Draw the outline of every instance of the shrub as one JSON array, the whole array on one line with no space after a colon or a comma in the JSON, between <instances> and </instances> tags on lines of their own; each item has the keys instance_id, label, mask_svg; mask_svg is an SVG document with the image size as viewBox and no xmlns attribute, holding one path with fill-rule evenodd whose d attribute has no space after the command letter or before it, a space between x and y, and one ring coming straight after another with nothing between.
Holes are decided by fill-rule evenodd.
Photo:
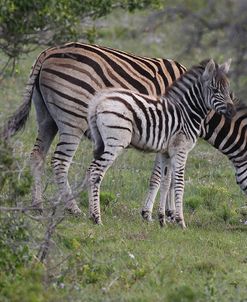
<instances>
[{"instance_id":1,"label":"shrub","mask_svg":"<svg viewBox=\"0 0 247 302\"><path fill-rule=\"evenodd\" d=\"M23 219L24 218L17 214L13 215L6 214L6 217L1 217L0 240L0 270L4 271L7 273L14 273L16 269L24 265L31 259L31 255L28 244L30 235L28 223Z\"/></svg>"},{"instance_id":2,"label":"shrub","mask_svg":"<svg viewBox=\"0 0 247 302\"><path fill-rule=\"evenodd\" d=\"M4 191L7 200L11 201L13 204L13 201L21 196L24 196L29 193L32 185L32 178L29 170L24 170L22 172L19 168L19 163L22 160L13 156L13 151L10 145L9 145L4 142L0 141L0 171L1 169L0 178L0 192Z\"/></svg>"}]
</instances>

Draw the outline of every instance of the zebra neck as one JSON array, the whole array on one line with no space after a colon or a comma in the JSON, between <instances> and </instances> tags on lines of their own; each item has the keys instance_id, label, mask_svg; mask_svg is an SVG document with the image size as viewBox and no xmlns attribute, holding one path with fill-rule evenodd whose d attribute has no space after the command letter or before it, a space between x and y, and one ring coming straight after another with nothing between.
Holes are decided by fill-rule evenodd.
<instances>
[{"instance_id":1,"label":"zebra neck","mask_svg":"<svg viewBox=\"0 0 247 302\"><path fill-rule=\"evenodd\" d=\"M202 87L200 84L199 80L195 81L197 79L193 78L194 82L189 81L185 78L184 80L178 80L176 84L171 87L165 99L168 103L172 104L177 108L181 115L185 117L185 121L199 134L199 129L200 131L202 121L207 116L208 110L206 106L203 98Z\"/></svg>"},{"instance_id":2,"label":"zebra neck","mask_svg":"<svg viewBox=\"0 0 247 302\"><path fill-rule=\"evenodd\" d=\"M226 119L224 116L217 113L212 109L207 116L203 121L201 129L200 136L218 150L228 157L232 162L235 167L239 167L242 163L247 162L247 142L246 135L247 123L245 123L246 115L241 113L232 120Z\"/></svg>"}]
</instances>

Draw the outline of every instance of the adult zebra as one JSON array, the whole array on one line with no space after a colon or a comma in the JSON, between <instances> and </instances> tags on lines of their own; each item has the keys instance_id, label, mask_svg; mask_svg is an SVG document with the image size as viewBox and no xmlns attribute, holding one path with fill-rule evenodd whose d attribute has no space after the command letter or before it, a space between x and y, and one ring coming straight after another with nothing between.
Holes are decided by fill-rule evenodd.
<instances>
[{"instance_id":1,"label":"adult zebra","mask_svg":"<svg viewBox=\"0 0 247 302\"><path fill-rule=\"evenodd\" d=\"M73 197L68 181L68 171L73 157L83 135L89 136L87 120L87 106L96 91L109 87L119 87L149 95L160 95L175 80L185 71L184 67L175 61L163 59L154 59L136 56L120 51L95 45L76 43L70 43L59 47L49 48L40 54L34 64L27 84L23 103L6 124L2 137L7 138L13 135L24 126L30 110L32 97L35 107L38 126L38 135L31 156L31 164L34 181L32 204L40 208L42 204L42 195L41 178L43 171L44 160L55 135L59 132L59 142L52 158L55 179L61 195L66 202L66 208L75 213L81 213Z\"/></svg>"},{"instance_id":2,"label":"adult zebra","mask_svg":"<svg viewBox=\"0 0 247 302\"><path fill-rule=\"evenodd\" d=\"M31 164L34 177L33 198L33 206L42 207L42 196L41 179L44 161L51 143L58 130L57 123L60 127L66 127L67 131L60 132L60 141L57 146L53 159L55 179L59 184L60 193L71 197L69 184L67 179L69 167L83 133L89 135L86 117L88 104L95 92L108 87L120 87L151 95L163 94L166 88L186 70L181 64L171 60L149 58L137 56L120 51L99 46L77 43L69 43L62 46L47 49L40 54L33 66L27 85L23 103L9 121L7 122L2 136L6 138L15 134L26 122L31 105L32 95L36 110L39 133L31 157ZM239 123L234 122L230 128L223 123L219 123L222 129L226 129L225 138L231 136L229 129L235 128L233 132L236 137L236 146L246 145L242 135L238 135L239 131L244 131ZM214 137L215 122L208 122L207 132ZM67 207L74 212L80 212L72 198ZM151 189L157 187L158 170L151 179ZM247 174L247 166L240 155L239 161L243 163L240 172L245 169L242 178ZM57 112L58 117L53 118L47 108L51 109ZM247 194L247 176L241 184ZM212 120L219 119L219 115L212 110ZM238 172L239 167L235 166ZM222 137L218 136L220 141Z\"/></svg>"},{"instance_id":3,"label":"adult zebra","mask_svg":"<svg viewBox=\"0 0 247 302\"><path fill-rule=\"evenodd\" d=\"M96 224L100 224L101 220L99 200L100 185L105 173L122 151L129 146L145 151L160 153L161 187L161 199L159 209L159 220L162 227L165 223L165 208L166 198L172 177L174 185L176 214L175 215L176 221L184 228L186 227L184 222L183 211L184 171L188 153L194 146L199 135L202 122L206 117L209 110L213 109L220 114L225 114L229 119L232 115L233 105L230 95L230 88L226 75L229 69L230 62L216 67L213 60L208 60L189 70L170 86L165 95L158 97L152 97L128 90L112 89L98 93L89 105L89 113L88 118L91 134L95 145L94 158L87 172L86 181L89 186L89 202L90 216Z\"/></svg>"}]
</instances>

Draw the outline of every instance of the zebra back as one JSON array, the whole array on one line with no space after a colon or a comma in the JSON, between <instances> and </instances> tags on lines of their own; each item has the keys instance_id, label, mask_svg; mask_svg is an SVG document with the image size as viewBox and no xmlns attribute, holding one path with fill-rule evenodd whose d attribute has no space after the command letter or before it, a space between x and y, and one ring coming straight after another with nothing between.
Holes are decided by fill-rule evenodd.
<instances>
[{"instance_id":1,"label":"zebra back","mask_svg":"<svg viewBox=\"0 0 247 302\"><path fill-rule=\"evenodd\" d=\"M142 57L134 55L121 51L105 47L101 47L97 45L91 45L79 43L69 43L60 47L49 49L46 55L46 59L42 68L42 74L44 78L43 82L46 83L45 77L47 77L48 82L51 86L52 84L49 80L51 77L58 82L64 80L70 85L81 85L83 91L88 97L101 89L109 87L114 87L128 89L150 95L160 95L164 93L166 88L185 72L185 67L175 61L164 59ZM76 82L75 79L80 80Z\"/></svg>"}]
</instances>

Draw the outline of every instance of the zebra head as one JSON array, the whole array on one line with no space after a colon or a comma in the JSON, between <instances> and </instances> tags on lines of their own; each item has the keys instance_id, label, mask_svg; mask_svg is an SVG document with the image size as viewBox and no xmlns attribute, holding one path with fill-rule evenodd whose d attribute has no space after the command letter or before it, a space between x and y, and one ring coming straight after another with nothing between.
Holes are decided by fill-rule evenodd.
<instances>
[{"instance_id":1,"label":"zebra head","mask_svg":"<svg viewBox=\"0 0 247 302\"><path fill-rule=\"evenodd\" d=\"M230 67L231 59L221 65L217 65L211 58L207 63L204 71L202 76L202 80L203 88L206 104L209 109L213 109L220 114L224 114L227 118L231 118L235 112L234 107L232 99L230 95L230 86L227 77L228 72Z\"/></svg>"}]
</instances>

